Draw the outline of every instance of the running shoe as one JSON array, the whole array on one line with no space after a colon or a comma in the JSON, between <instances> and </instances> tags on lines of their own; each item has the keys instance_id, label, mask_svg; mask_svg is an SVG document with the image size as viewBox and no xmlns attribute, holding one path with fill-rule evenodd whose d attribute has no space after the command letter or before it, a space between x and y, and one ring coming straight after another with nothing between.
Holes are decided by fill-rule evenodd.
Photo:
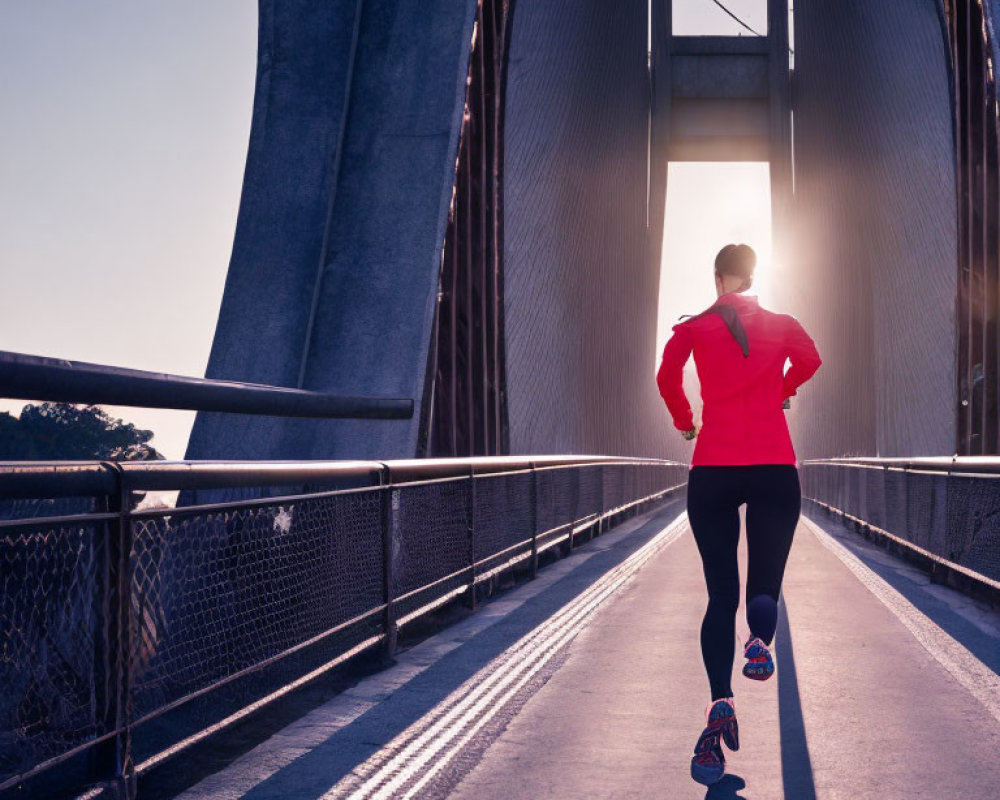
<instances>
[{"instance_id":1,"label":"running shoe","mask_svg":"<svg viewBox=\"0 0 1000 800\"><path fill-rule=\"evenodd\" d=\"M696 744L691 763L691 775L694 780L705 785L710 785L719 781L725 773L725 759L720 741L724 741L729 749L734 751L739 749L738 728L732 698L724 698L711 703L707 710L707 724Z\"/></svg>"},{"instance_id":2,"label":"running shoe","mask_svg":"<svg viewBox=\"0 0 1000 800\"><path fill-rule=\"evenodd\" d=\"M761 681L766 680L772 676L775 670L773 659L768 648L759 637L751 637L745 645L744 655L748 660L742 669L743 675L751 679Z\"/></svg>"},{"instance_id":3,"label":"running shoe","mask_svg":"<svg viewBox=\"0 0 1000 800\"><path fill-rule=\"evenodd\" d=\"M704 785L711 785L720 781L725 772L725 758L720 743L720 735L708 736L703 733L696 745L694 755L691 761L691 776L695 781Z\"/></svg>"}]
</instances>

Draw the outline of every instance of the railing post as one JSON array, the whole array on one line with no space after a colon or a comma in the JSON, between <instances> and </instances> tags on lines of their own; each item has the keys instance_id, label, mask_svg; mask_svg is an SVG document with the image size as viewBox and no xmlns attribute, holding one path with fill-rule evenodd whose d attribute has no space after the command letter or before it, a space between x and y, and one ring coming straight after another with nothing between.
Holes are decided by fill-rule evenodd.
<instances>
[{"instance_id":1,"label":"railing post","mask_svg":"<svg viewBox=\"0 0 1000 800\"><path fill-rule=\"evenodd\" d=\"M132 646L131 603L131 553L132 549L131 496L126 474L117 463L105 462L116 475L117 493L109 499L109 511L117 512L117 517L107 524L106 578L103 679L104 691L104 725L116 734L97 752L99 776L110 778L111 795L119 800L134 800L137 792L134 765L131 747L131 658Z\"/></svg>"},{"instance_id":2,"label":"railing post","mask_svg":"<svg viewBox=\"0 0 1000 800\"><path fill-rule=\"evenodd\" d=\"M533 461L530 465L531 477L531 490L530 497L532 528L531 551L531 577L536 578L538 570L538 545L537 541L538 531L538 480L537 471Z\"/></svg>"},{"instance_id":3,"label":"railing post","mask_svg":"<svg viewBox=\"0 0 1000 800\"><path fill-rule=\"evenodd\" d=\"M476 480L474 467L470 464L469 473L469 507L468 520L469 558L470 572L467 604L473 611L476 607L476 568L475 545L476 501Z\"/></svg>"},{"instance_id":4,"label":"railing post","mask_svg":"<svg viewBox=\"0 0 1000 800\"><path fill-rule=\"evenodd\" d=\"M605 480L606 466L602 464L598 468L600 471L600 504L598 525L597 532L599 536L607 531L607 527L605 515L606 513L606 482Z\"/></svg>"},{"instance_id":5,"label":"railing post","mask_svg":"<svg viewBox=\"0 0 1000 800\"><path fill-rule=\"evenodd\" d=\"M387 657L392 658L396 652L398 627L395 612L393 583L394 585L393 552L397 538L399 497L398 490L393 489L390 469L383 463L381 471L381 523L383 551L383 599L385 608L383 619L385 638L384 650Z\"/></svg>"},{"instance_id":6,"label":"railing post","mask_svg":"<svg viewBox=\"0 0 1000 800\"><path fill-rule=\"evenodd\" d=\"M101 538L98 543L100 556L97 560L99 572L95 581L96 595L93 602L94 616L100 628L94 642L94 661L95 717L100 733L113 730L115 725L115 711L114 704L116 681L113 668L113 649L111 645L111 618L116 592L113 580L115 570L112 561L117 548L112 545L112 540L117 538L117 520L104 523L101 528ZM107 782L114 773L114 741L98 743L89 754L89 778L96 783ZM118 512L120 503L119 474L113 469L107 469L115 474L115 486L111 493L102 496L97 511L112 513Z\"/></svg>"},{"instance_id":7,"label":"railing post","mask_svg":"<svg viewBox=\"0 0 1000 800\"><path fill-rule=\"evenodd\" d=\"M567 540L568 544L568 553L572 553L574 548L574 532L575 524L578 519L579 507L579 467L574 465L569 467L573 478L574 488L574 497L575 501L570 523Z\"/></svg>"}]
</instances>

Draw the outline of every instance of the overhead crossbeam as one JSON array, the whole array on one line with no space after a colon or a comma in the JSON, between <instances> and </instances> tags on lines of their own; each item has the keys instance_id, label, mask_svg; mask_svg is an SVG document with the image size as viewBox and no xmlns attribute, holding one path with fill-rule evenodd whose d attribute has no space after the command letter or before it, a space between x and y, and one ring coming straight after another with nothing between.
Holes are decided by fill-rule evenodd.
<instances>
[{"instance_id":1,"label":"overhead crossbeam","mask_svg":"<svg viewBox=\"0 0 1000 800\"><path fill-rule=\"evenodd\" d=\"M670 72L671 108L668 159L672 161L767 161L770 157L770 64L768 40L745 37L722 37L674 36L671 41L671 67Z\"/></svg>"},{"instance_id":2,"label":"overhead crossbeam","mask_svg":"<svg viewBox=\"0 0 1000 800\"><path fill-rule=\"evenodd\" d=\"M672 3L666 0L662 13L653 16L660 31L654 38L654 59L658 144L666 161L770 161L781 174L771 176L784 183L790 156L789 124L790 98L788 11L787 0L768 0L768 36L672 36Z\"/></svg>"}]
</instances>

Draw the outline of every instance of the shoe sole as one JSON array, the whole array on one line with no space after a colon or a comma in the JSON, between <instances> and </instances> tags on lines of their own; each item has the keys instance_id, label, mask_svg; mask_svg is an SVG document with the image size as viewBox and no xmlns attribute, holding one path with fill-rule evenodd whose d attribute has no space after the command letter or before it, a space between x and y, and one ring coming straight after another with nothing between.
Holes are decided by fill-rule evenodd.
<instances>
[{"instance_id":1,"label":"shoe sole","mask_svg":"<svg viewBox=\"0 0 1000 800\"><path fill-rule=\"evenodd\" d=\"M722 740L730 750L734 752L739 750L739 745L738 724L736 718L734 717L721 728Z\"/></svg>"},{"instance_id":2,"label":"shoe sole","mask_svg":"<svg viewBox=\"0 0 1000 800\"><path fill-rule=\"evenodd\" d=\"M703 732L701 736L712 735L718 735L725 744L729 750L734 752L739 750L739 739L738 724L736 716L726 718L710 723Z\"/></svg>"},{"instance_id":3,"label":"shoe sole","mask_svg":"<svg viewBox=\"0 0 1000 800\"><path fill-rule=\"evenodd\" d=\"M744 676L752 680L761 681L767 680L773 675L775 671L773 667L756 668L752 667L749 664L744 666L742 672Z\"/></svg>"},{"instance_id":4,"label":"shoe sole","mask_svg":"<svg viewBox=\"0 0 1000 800\"><path fill-rule=\"evenodd\" d=\"M724 766L717 768L705 767L692 761L691 768L691 776L694 781L707 786L717 783L721 780L725 773Z\"/></svg>"}]
</instances>

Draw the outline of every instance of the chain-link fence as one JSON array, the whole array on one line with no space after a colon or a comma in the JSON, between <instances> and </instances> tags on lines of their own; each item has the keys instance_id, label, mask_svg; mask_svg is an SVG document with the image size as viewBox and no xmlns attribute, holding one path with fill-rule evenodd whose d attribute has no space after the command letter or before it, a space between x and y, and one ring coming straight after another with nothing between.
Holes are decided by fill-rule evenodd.
<instances>
[{"instance_id":1,"label":"chain-link fence","mask_svg":"<svg viewBox=\"0 0 1000 800\"><path fill-rule=\"evenodd\" d=\"M317 464L241 464L175 463L0 465L2 598L0 602L0 791L20 786L42 797L37 785L107 785L126 798L134 792L136 774L368 647L381 645L392 650L399 627L456 597L475 598L475 585L516 566L537 570L539 553L560 543L570 547L602 531L613 519L664 497L686 481L686 466L656 460L485 458L477 459ZM147 508L136 504L148 491L179 491L176 507Z\"/></svg>"},{"instance_id":2,"label":"chain-link fence","mask_svg":"<svg viewBox=\"0 0 1000 800\"><path fill-rule=\"evenodd\" d=\"M834 512L844 515L866 532L899 539L905 554L920 558L920 550L958 567L957 573L975 573L964 576L974 579L977 575L995 583L1000 581L1000 459L981 457L898 459L847 459L806 461L801 468L803 496ZM932 568L948 569L948 564L929 563ZM905 553L906 543L919 548Z\"/></svg>"}]
</instances>

